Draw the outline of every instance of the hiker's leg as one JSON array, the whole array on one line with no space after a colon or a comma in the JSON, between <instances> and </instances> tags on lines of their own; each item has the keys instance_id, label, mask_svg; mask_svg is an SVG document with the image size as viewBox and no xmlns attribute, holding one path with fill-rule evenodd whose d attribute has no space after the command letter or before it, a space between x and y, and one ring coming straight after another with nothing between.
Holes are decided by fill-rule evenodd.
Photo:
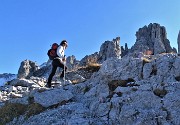
<instances>
[{"instance_id":1,"label":"hiker's leg","mask_svg":"<svg viewBox=\"0 0 180 125\"><path fill-rule=\"evenodd\" d=\"M48 81L48 83L47 83L49 87L51 87L51 83L52 79L56 72L57 66L55 65L53 65L51 73L49 76Z\"/></svg>"},{"instance_id":2,"label":"hiker's leg","mask_svg":"<svg viewBox=\"0 0 180 125\"><path fill-rule=\"evenodd\" d=\"M64 72L65 72L66 72L67 68L65 65L65 71L64 70L64 66L63 65L63 70L60 76L62 79L64 76Z\"/></svg>"},{"instance_id":3,"label":"hiker's leg","mask_svg":"<svg viewBox=\"0 0 180 125\"><path fill-rule=\"evenodd\" d=\"M64 76L64 72L67 70L67 67L65 65L65 71L64 70L64 65L65 64L61 63L60 62L59 67L63 69L62 74L61 72L60 78L63 78Z\"/></svg>"}]
</instances>

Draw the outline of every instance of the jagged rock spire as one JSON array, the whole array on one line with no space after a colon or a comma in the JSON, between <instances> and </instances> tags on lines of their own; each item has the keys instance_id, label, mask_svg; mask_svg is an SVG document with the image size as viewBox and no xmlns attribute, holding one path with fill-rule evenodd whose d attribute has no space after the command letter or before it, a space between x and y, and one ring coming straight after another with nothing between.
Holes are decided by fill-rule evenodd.
<instances>
[{"instance_id":1,"label":"jagged rock spire","mask_svg":"<svg viewBox=\"0 0 180 125\"><path fill-rule=\"evenodd\" d=\"M27 78L33 75L33 73L39 69L38 65L34 62L29 60L25 60L23 61L22 61L18 71L18 76L16 77L21 78Z\"/></svg>"},{"instance_id":2,"label":"jagged rock spire","mask_svg":"<svg viewBox=\"0 0 180 125\"><path fill-rule=\"evenodd\" d=\"M180 31L179 29L178 39L177 37L178 49L178 54L180 54Z\"/></svg>"},{"instance_id":3,"label":"jagged rock spire","mask_svg":"<svg viewBox=\"0 0 180 125\"><path fill-rule=\"evenodd\" d=\"M129 51L127 43L125 43L125 49L122 45L121 48L121 57L125 56L128 52Z\"/></svg>"},{"instance_id":4,"label":"jagged rock spire","mask_svg":"<svg viewBox=\"0 0 180 125\"><path fill-rule=\"evenodd\" d=\"M170 46L170 42L167 38L167 34L166 29L164 26L160 26L160 24L155 23L151 23L147 26L143 26L145 27L139 29L136 33L136 42L134 46L132 47L131 51L134 52L141 52L152 51L152 54L169 53L172 52L177 52Z\"/></svg>"},{"instance_id":5,"label":"jagged rock spire","mask_svg":"<svg viewBox=\"0 0 180 125\"><path fill-rule=\"evenodd\" d=\"M121 58L121 52L120 41L120 37L117 37L111 41L106 41L101 45L99 53L99 62L101 62L101 63L107 59L108 58L114 57Z\"/></svg>"},{"instance_id":6,"label":"jagged rock spire","mask_svg":"<svg viewBox=\"0 0 180 125\"><path fill-rule=\"evenodd\" d=\"M93 54L85 56L80 62L80 66L82 66L92 63L102 63L109 58L115 57L116 58L121 58L121 52L120 41L120 37L117 37L111 41L107 40L109 41L106 41L101 45L100 50L99 52L96 52Z\"/></svg>"}]
</instances>

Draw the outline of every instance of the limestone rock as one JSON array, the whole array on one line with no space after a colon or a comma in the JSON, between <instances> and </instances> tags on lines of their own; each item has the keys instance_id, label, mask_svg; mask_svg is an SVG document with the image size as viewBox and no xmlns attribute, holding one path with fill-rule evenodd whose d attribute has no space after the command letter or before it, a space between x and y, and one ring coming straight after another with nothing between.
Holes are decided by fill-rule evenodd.
<instances>
[{"instance_id":1,"label":"limestone rock","mask_svg":"<svg viewBox=\"0 0 180 125\"><path fill-rule=\"evenodd\" d=\"M69 103L69 104L62 106L60 106L56 109L48 110L40 114L30 118L27 121L23 122L23 124L20 121L19 124L21 123L22 125L45 125L45 124L50 125L50 124L63 125L67 124L68 125L89 125L89 123L91 123L90 113L89 115L88 110L82 103ZM40 121L42 122L39 122Z\"/></svg>"},{"instance_id":2,"label":"limestone rock","mask_svg":"<svg viewBox=\"0 0 180 125\"><path fill-rule=\"evenodd\" d=\"M125 49L122 45L121 48L121 57L123 57L128 54L129 51L127 43L125 43Z\"/></svg>"},{"instance_id":3,"label":"limestone rock","mask_svg":"<svg viewBox=\"0 0 180 125\"><path fill-rule=\"evenodd\" d=\"M106 41L101 45L100 50L99 52L96 52L93 54L85 56L80 62L80 66L85 66L89 64L98 63L102 63L106 60L110 58L121 58L121 52L120 41L120 37L118 37L116 38L111 41Z\"/></svg>"},{"instance_id":4,"label":"limestone rock","mask_svg":"<svg viewBox=\"0 0 180 125\"><path fill-rule=\"evenodd\" d=\"M175 82L180 76L180 68L178 66L180 63L180 58L175 54L163 54L158 56L154 56L152 61L144 64L143 71L143 78L146 79L155 79L159 81L157 82Z\"/></svg>"},{"instance_id":5,"label":"limestone rock","mask_svg":"<svg viewBox=\"0 0 180 125\"><path fill-rule=\"evenodd\" d=\"M66 60L66 66L68 67L68 71L74 70L78 69L79 61L75 59L77 58L73 55L72 56L68 56Z\"/></svg>"},{"instance_id":6,"label":"limestone rock","mask_svg":"<svg viewBox=\"0 0 180 125\"><path fill-rule=\"evenodd\" d=\"M97 63L98 61L99 55L96 51L94 54L88 55L87 55L83 58L81 60L79 65L82 66L86 66L93 63Z\"/></svg>"},{"instance_id":7,"label":"limestone rock","mask_svg":"<svg viewBox=\"0 0 180 125\"><path fill-rule=\"evenodd\" d=\"M77 83L81 83L85 81L86 79L82 76L77 73L67 73L66 78L72 82L72 83L76 84Z\"/></svg>"},{"instance_id":8,"label":"limestone rock","mask_svg":"<svg viewBox=\"0 0 180 125\"><path fill-rule=\"evenodd\" d=\"M17 77L20 78L27 78L33 74L33 73L39 69L38 65L34 62L29 60L24 60L26 61L22 61L20 67L18 71L18 73Z\"/></svg>"},{"instance_id":9,"label":"limestone rock","mask_svg":"<svg viewBox=\"0 0 180 125\"><path fill-rule=\"evenodd\" d=\"M9 89L9 92L17 92L17 88L13 86L12 85Z\"/></svg>"},{"instance_id":10,"label":"limestone rock","mask_svg":"<svg viewBox=\"0 0 180 125\"><path fill-rule=\"evenodd\" d=\"M36 77L32 76L31 78L30 76L30 80L31 80L38 85L42 87L43 86L45 86L46 79L44 78Z\"/></svg>"},{"instance_id":11,"label":"limestone rock","mask_svg":"<svg viewBox=\"0 0 180 125\"><path fill-rule=\"evenodd\" d=\"M180 93L178 89L177 91L173 91L167 94L163 100L165 101L163 101L164 107L163 105L164 110L166 113L166 118L167 120L171 119L172 120L172 124L176 124L174 125L178 124L176 125L180 124L180 117L177 115L180 115L180 111L178 107L179 107L180 103L179 99ZM178 84L180 84L179 82Z\"/></svg>"},{"instance_id":12,"label":"limestone rock","mask_svg":"<svg viewBox=\"0 0 180 125\"><path fill-rule=\"evenodd\" d=\"M128 80L130 78L135 80L139 80L142 79L142 75L143 61L141 59L128 57L126 58L119 59L113 58L108 60L104 62L102 66L101 67L100 72L103 77L104 75L106 79L107 78L113 80L119 79L124 80Z\"/></svg>"},{"instance_id":13,"label":"limestone rock","mask_svg":"<svg viewBox=\"0 0 180 125\"><path fill-rule=\"evenodd\" d=\"M29 95L24 97L29 97L33 99L33 103L41 104L46 110L27 119L23 114L24 120L17 118L8 124L11 124L48 124L97 124L101 125L128 124L136 124L140 125L149 124L180 124L179 120L180 112L179 108L180 100L179 102L180 76L180 57L175 54L157 54L155 55L144 56L141 58L135 58L128 56L126 56L120 59L114 58L110 58L105 61L98 72L94 73L90 79L82 83L76 84L75 85L69 84L63 87L59 86L58 88L48 89L42 87L38 87L32 91ZM10 94L2 92L1 96L5 101L5 95ZM24 98L22 102L28 104L28 98ZM11 102L19 102L21 98L18 98ZM17 87L18 91L23 89ZM50 107L57 106L54 108Z\"/></svg>"},{"instance_id":14,"label":"limestone rock","mask_svg":"<svg viewBox=\"0 0 180 125\"><path fill-rule=\"evenodd\" d=\"M30 77L32 76L37 77L43 77L48 78L49 75L51 71L52 66L51 65L48 65L44 66L37 70L32 73L30 73L32 74L28 76Z\"/></svg>"},{"instance_id":15,"label":"limestone rock","mask_svg":"<svg viewBox=\"0 0 180 125\"><path fill-rule=\"evenodd\" d=\"M137 38L135 45L130 50L125 44L125 49L122 48L122 55L121 54L121 49L119 49L119 42L120 38L117 38L111 41L107 41L102 44L100 51L84 58L80 62L76 60L74 56L69 57L67 61L72 72L67 74L68 79L79 81L81 83L73 84L70 83L63 86L61 85L53 86L56 88L48 88L42 87L48 77L44 78L45 74L50 71L50 63L43 65L41 71L32 71L32 73L27 73L28 79L17 79L13 80L7 85L0 89L0 108L7 104L4 102L13 103L21 103L27 105L27 107L34 104L43 105L44 110L28 118L27 119L26 112L19 117L15 119L6 125L16 124L33 125L40 124L38 125L51 124L57 125L61 124L96 125L131 125L135 124L140 125L157 125L176 125L180 124L180 112L179 108L180 102L180 58L176 53L169 53L175 50L170 47L170 43L166 36L166 32L165 27L163 27L158 24L151 24L140 29L136 34ZM87 65L91 63L102 63L102 65L92 72L89 72L89 68L84 69L83 65ZM52 81L55 85L60 81ZM134 52L138 52L136 56L133 56ZM81 68L77 69L79 65ZM36 75L36 77L30 75Z\"/></svg>"},{"instance_id":16,"label":"limestone rock","mask_svg":"<svg viewBox=\"0 0 180 125\"><path fill-rule=\"evenodd\" d=\"M23 97L22 94L17 94L12 92L10 96L12 97L10 98L22 98Z\"/></svg>"},{"instance_id":17,"label":"limestone rock","mask_svg":"<svg viewBox=\"0 0 180 125\"><path fill-rule=\"evenodd\" d=\"M71 92L63 90L64 89L54 89L52 90L39 93L40 92L38 92L34 94L34 100L35 102L40 104L44 107L48 107L62 102L62 101L66 101L70 100L73 96Z\"/></svg>"},{"instance_id":18,"label":"limestone rock","mask_svg":"<svg viewBox=\"0 0 180 125\"><path fill-rule=\"evenodd\" d=\"M35 84L32 80L22 79L16 79L12 80L9 84L12 86L16 86L29 87Z\"/></svg>"},{"instance_id":19,"label":"limestone rock","mask_svg":"<svg viewBox=\"0 0 180 125\"><path fill-rule=\"evenodd\" d=\"M101 63L106 60L106 59L115 57L117 58L121 58L120 54L121 55L120 41L120 37L116 37L118 38L111 40L113 41L106 41L101 45L99 53L99 62L101 62Z\"/></svg>"},{"instance_id":20,"label":"limestone rock","mask_svg":"<svg viewBox=\"0 0 180 125\"><path fill-rule=\"evenodd\" d=\"M164 26L160 26L159 24L155 23L151 23L147 26L143 26L145 27L139 29L136 33L136 42L132 48L131 49L131 53L137 53L141 52L146 53L147 49L148 50L152 51L152 54L169 53L173 52L176 53L176 50L170 46L170 42L167 38L167 35L166 30Z\"/></svg>"}]
</instances>

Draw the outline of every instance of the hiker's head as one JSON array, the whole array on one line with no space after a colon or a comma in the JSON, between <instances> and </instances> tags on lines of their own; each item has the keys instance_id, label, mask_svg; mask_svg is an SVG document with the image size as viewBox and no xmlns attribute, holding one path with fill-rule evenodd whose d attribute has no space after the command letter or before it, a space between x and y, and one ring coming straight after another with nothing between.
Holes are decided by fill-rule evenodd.
<instances>
[{"instance_id":1,"label":"hiker's head","mask_svg":"<svg viewBox=\"0 0 180 125\"><path fill-rule=\"evenodd\" d=\"M60 44L60 45L65 47L66 49L68 45L68 44L66 40L63 40Z\"/></svg>"}]
</instances>

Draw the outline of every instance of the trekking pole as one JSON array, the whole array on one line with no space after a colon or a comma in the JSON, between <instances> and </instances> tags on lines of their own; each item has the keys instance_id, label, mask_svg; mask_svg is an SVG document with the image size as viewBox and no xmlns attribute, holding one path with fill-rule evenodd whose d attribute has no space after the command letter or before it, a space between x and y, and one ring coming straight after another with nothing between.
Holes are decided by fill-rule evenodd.
<instances>
[{"instance_id":1,"label":"trekking pole","mask_svg":"<svg viewBox=\"0 0 180 125\"><path fill-rule=\"evenodd\" d=\"M65 84L65 71L66 59L64 62L64 86ZM64 57L65 59L65 54Z\"/></svg>"}]
</instances>

